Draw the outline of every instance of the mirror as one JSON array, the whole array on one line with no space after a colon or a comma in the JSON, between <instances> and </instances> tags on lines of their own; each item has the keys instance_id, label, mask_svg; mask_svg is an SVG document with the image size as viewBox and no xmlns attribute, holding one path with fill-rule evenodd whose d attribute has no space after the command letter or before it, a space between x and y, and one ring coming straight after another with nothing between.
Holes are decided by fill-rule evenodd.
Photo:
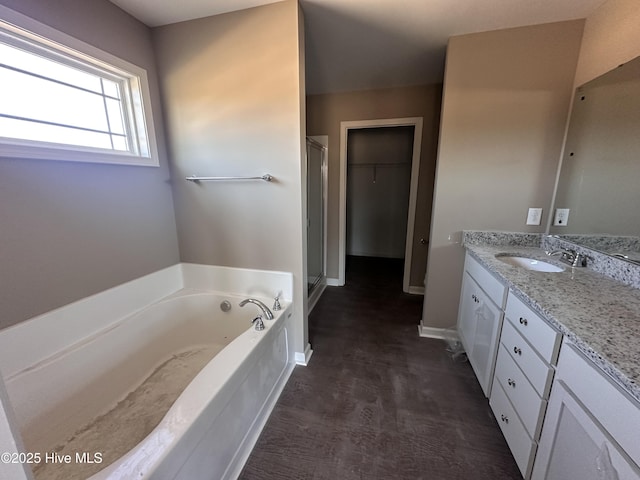
<instances>
[{"instance_id":1,"label":"mirror","mask_svg":"<svg viewBox=\"0 0 640 480\"><path fill-rule=\"evenodd\" d=\"M549 233L590 248L633 261L640 261L640 56L576 89L565 149L560 172L553 211L557 208L569 208L570 212L566 226L550 226Z\"/></svg>"}]
</instances>

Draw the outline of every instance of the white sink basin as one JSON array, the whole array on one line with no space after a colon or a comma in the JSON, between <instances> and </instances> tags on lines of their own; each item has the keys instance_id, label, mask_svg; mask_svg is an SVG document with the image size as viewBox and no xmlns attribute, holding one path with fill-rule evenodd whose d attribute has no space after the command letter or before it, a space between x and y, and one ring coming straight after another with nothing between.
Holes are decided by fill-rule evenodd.
<instances>
[{"instance_id":1,"label":"white sink basin","mask_svg":"<svg viewBox=\"0 0 640 480\"><path fill-rule=\"evenodd\" d=\"M510 265L523 268L528 270L542 272L561 272L565 270L563 268L544 261L526 257L505 255L496 255L496 258L501 261Z\"/></svg>"}]
</instances>

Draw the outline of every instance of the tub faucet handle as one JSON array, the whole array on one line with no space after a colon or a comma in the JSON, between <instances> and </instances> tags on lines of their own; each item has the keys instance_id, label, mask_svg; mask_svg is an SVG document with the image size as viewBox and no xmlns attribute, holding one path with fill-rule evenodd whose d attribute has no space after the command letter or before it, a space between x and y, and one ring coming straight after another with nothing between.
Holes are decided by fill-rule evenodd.
<instances>
[{"instance_id":1,"label":"tub faucet handle","mask_svg":"<svg viewBox=\"0 0 640 480\"><path fill-rule=\"evenodd\" d=\"M255 330L260 331L264 330L265 326L263 320L262 315L257 315L251 322L251 324L255 324Z\"/></svg>"},{"instance_id":2,"label":"tub faucet handle","mask_svg":"<svg viewBox=\"0 0 640 480\"><path fill-rule=\"evenodd\" d=\"M272 310L277 311L281 310L282 308L279 299L281 293L277 293L279 294L275 297L274 302L272 309Z\"/></svg>"}]
</instances>

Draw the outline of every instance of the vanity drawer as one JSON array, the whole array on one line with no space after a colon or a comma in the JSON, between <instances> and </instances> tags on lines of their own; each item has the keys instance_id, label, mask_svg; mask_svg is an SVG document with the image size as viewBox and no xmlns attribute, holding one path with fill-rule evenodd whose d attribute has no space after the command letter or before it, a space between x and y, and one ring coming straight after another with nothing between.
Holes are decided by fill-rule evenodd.
<instances>
[{"instance_id":1,"label":"vanity drawer","mask_svg":"<svg viewBox=\"0 0 640 480\"><path fill-rule=\"evenodd\" d=\"M493 385L490 400L490 405L515 460L524 478L527 478L532 466L534 456L537 445L529 436L526 430L509 401L508 398L499 382L494 382Z\"/></svg>"},{"instance_id":2,"label":"vanity drawer","mask_svg":"<svg viewBox=\"0 0 640 480\"><path fill-rule=\"evenodd\" d=\"M537 439L541 428L544 411L546 407L546 401L541 398L520 369L511 357L504 346L502 344L499 349L495 372L495 377L501 384L504 391L529 434L533 439Z\"/></svg>"},{"instance_id":3,"label":"vanity drawer","mask_svg":"<svg viewBox=\"0 0 640 480\"><path fill-rule=\"evenodd\" d=\"M511 292L509 292L505 313L506 316L513 325L528 342L533 345L541 357L547 362L551 364L556 363L561 341L561 334L534 312Z\"/></svg>"},{"instance_id":4,"label":"vanity drawer","mask_svg":"<svg viewBox=\"0 0 640 480\"><path fill-rule=\"evenodd\" d=\"M501 338L501 342L508 353L524 374L541 398L547 398L553 377L553 368L548 365L536 352L532 346L528 343L524 339L511 323L507 321L503 323Z\"/></svg>"},{"instance_id":5,"label":"vanity drawer","mask_svg":"<svg viewBox=\"0 0 640 480\"><path fill-rule=\"evenodd\" d=\"M493 302L502 309L507 292L507 288L476 260L468 253L465 260L465 269Z\"/></svg>"}]
</instances>

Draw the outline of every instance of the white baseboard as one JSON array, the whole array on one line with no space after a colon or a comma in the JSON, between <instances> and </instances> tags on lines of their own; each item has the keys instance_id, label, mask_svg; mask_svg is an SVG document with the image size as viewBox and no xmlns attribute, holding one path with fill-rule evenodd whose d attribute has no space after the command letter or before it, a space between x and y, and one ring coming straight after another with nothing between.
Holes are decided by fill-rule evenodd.
<instances>
[{"instance_id":1,"label":"white baseboard","mask_svg":"<svg viewBox=\"0 0 640 480\"><path fill-rule=\"evenodd\" d=\"M442 328L426 327L419 323L418 328L418 332L420 337L431 338L439 339L449 341L458 341L459 338L455 329L451 328Z\"/></svg>"},{"instance_id":2,"label":"white baseboard","mask_svg":"<svg viewBox=\"0 0 640 480\"><path fill-rule=\"evenodd\" d=\"M425 293L425 287L413 286L409 286L408 292L407 293L415 295L424 295Z\"/></svg>"},{"instance_id":3,"label":"white baseboard","mask_svg":"<svg viewBox=\"0 0 640 480\"><path fill-rule=\"evenodd\" d=\"M336 278L327 278L326 281L326 285L329 286L344 286L344 282L340 282L340 280Z\"/></svg>"},{"instance_id":4,"label":"white baseboard","mask_svg":"<svg viewBox=\"0 0 640 480\"><path fill-rule=\"evenodd\" d=\"M310 344L307 344L304 352L296 352L295 355L295 360L296 364L304 366L307 366L311 357L313 353L313 351Z\"/></svg>"}]
</instances>

